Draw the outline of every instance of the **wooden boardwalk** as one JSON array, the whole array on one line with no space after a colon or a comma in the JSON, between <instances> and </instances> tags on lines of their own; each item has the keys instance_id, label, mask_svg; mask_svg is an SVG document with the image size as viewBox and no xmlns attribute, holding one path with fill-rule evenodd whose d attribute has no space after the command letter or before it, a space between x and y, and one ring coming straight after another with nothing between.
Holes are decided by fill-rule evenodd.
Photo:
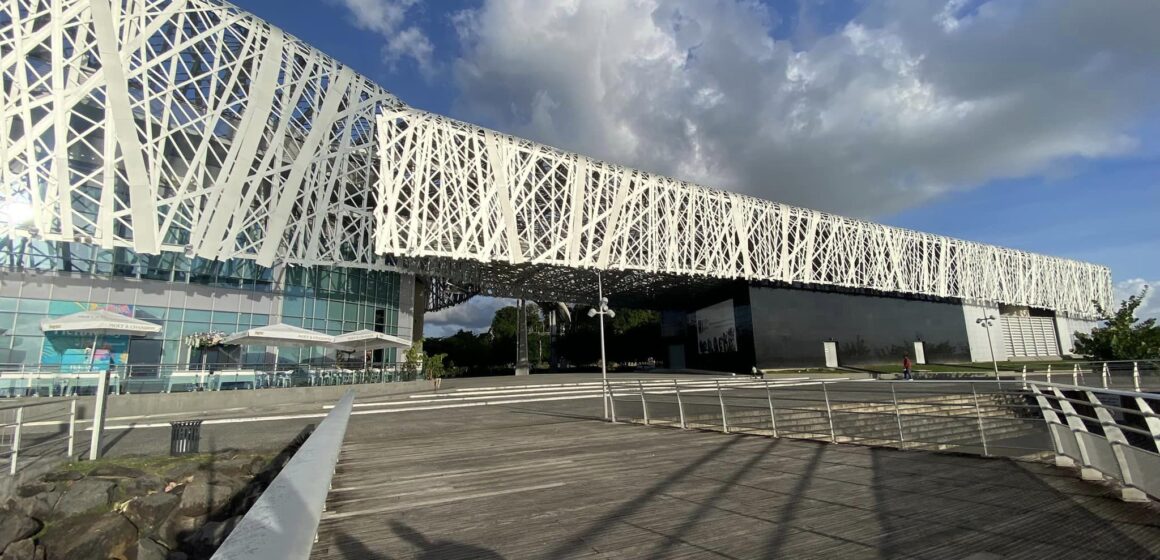
<instances>
[{"instance_id":1,"label":"wooden boardwalk","mask_svg":"<svg viewBox=\"0 0 1160 560\"><path fill-rule=\"evenodd\" d=\"M1160 555L1160 511L1152 504L1125 504L1100 485L1080 481L1073 472L1044 465L1003 460L629 425L610 425L543 404L538 407L488 407L353 418L312 558L386 559L729 558L967 558L975 560L1006 558L1152 558Z\"/></svg>"}]
</instances>

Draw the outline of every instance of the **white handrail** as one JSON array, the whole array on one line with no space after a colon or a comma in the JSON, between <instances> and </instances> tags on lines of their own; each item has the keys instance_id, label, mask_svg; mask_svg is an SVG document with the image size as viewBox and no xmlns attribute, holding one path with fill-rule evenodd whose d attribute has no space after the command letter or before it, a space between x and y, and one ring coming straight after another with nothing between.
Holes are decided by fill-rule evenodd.
<instances>
[{"instance_id":1,"label":"white handrail","mask_svg":"<svg viewBox=\"0 0 1160 560\"><path fill-rule=\"evenodd\" d=\"M241 520L212 558L218 560L277 560L306 559L310 555L346 430L354 399L354 392L349 390L319 425Z\"/></svg>"}]
</instances>

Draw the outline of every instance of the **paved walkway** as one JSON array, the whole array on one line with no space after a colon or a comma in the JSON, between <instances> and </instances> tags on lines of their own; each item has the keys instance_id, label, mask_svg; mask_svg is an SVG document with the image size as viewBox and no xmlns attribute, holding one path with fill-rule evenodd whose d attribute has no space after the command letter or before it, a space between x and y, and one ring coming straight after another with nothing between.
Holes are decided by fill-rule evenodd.
<instances>
[{"instance_id":1,"label":"paved walkway","mask_svg":"<svg viewBox=\"0 0 1160 560\"><path fill-rule=\"evenodd\" d=\"M1154 505L1124 504L1101 486L1079 480L1073 472L1044 465L1003 460L629 425L611 425L591 419L600 401L583 400L353 417L312 558L390 559L409 558L961 558L1151 558L1160 554L1160 517Z\"/></svg>"}]
</instances>

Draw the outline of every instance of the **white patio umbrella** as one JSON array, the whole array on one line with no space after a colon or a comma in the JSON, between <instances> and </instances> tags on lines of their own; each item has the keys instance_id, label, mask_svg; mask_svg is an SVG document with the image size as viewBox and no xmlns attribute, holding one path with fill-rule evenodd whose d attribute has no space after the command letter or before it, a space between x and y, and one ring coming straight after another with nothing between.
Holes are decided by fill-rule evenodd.
<instances>
[{"instance_id":1,"label":"white patio umbrella","mask_svg":"<svg viewBox=\"0 0 1160 560\"><path fill-rule=\"evenodd\" d=\"M388 348L407 348L411 346L411 341L400 337L366 329L359 330L335 336L334 343L352 350L362 348L364 359L364 370L367 366L367 351Z\"/></svg>"},{"instance_id":2,"label":"white patio umbrella","mask_svg":"<svg viewBox=\"0 0 1160 560\"><path fill-rule=\"evenodd\" d=\"M287 347L317 347L336 348L333 336L299 327L282 323L277 323L268 326L256 327L227 336L223 339L222 344L229 345L241 345Z\"/></svg>"},{"instance_id":3,"label":"white patio umbrella","mask_svg":"<svg viewBox=\"0 0 1160 560\"><path fill-rule=\"evenodd\" d=\"M40 327L43 332L74 332L90 334L94 336L93 348L90 354L89 366L91 367L95 359L97 345L102 335L141 335L159 332L162 326L145 321L129 317L105 310L90 310L59 317L42 320Z\"/></svg>"}]
</instances>

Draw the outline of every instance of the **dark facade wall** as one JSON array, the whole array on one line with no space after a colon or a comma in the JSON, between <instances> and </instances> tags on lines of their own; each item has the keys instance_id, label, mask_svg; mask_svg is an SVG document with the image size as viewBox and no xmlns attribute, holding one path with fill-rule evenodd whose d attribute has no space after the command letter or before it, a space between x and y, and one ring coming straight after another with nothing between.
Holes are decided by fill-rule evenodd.
<instances>
[{"instance_id":1,"label":"dark facade wall","mask_svg":"<svg viewBox=\"0 0 1160 560\"><path fill-rule=\"evenodd\" d=\"M757 364L761 368L824 366L823 341L837 341L839 364L852 365L900 362L906 352L913 358L913 341L923 341L927 362L971 361L962 308L959 304L866 295L778 288L750 287L749 308L752 318L753 347Z\"/></svg>"},{"instance_id":2,"label":"dark facade wall","mask_svg":"<svg viewBox=\"0 0 1160 560\"><path fill-rule=\"evenodd\" d=\"M688 299L683 309L670 309L662 313L662 335L665 345L670 347L669 366L724 372L747 373L755 365L752 328L750 317L749 292L747 284L740 282L729 282ZM698 310L732 299L737 347L737 351L700 353L698 349L698 339L695 325L691 321L691 315ZM674 353L679 345L683 354L683 364L674 362Z\"/></svg>"}]
</instances>

